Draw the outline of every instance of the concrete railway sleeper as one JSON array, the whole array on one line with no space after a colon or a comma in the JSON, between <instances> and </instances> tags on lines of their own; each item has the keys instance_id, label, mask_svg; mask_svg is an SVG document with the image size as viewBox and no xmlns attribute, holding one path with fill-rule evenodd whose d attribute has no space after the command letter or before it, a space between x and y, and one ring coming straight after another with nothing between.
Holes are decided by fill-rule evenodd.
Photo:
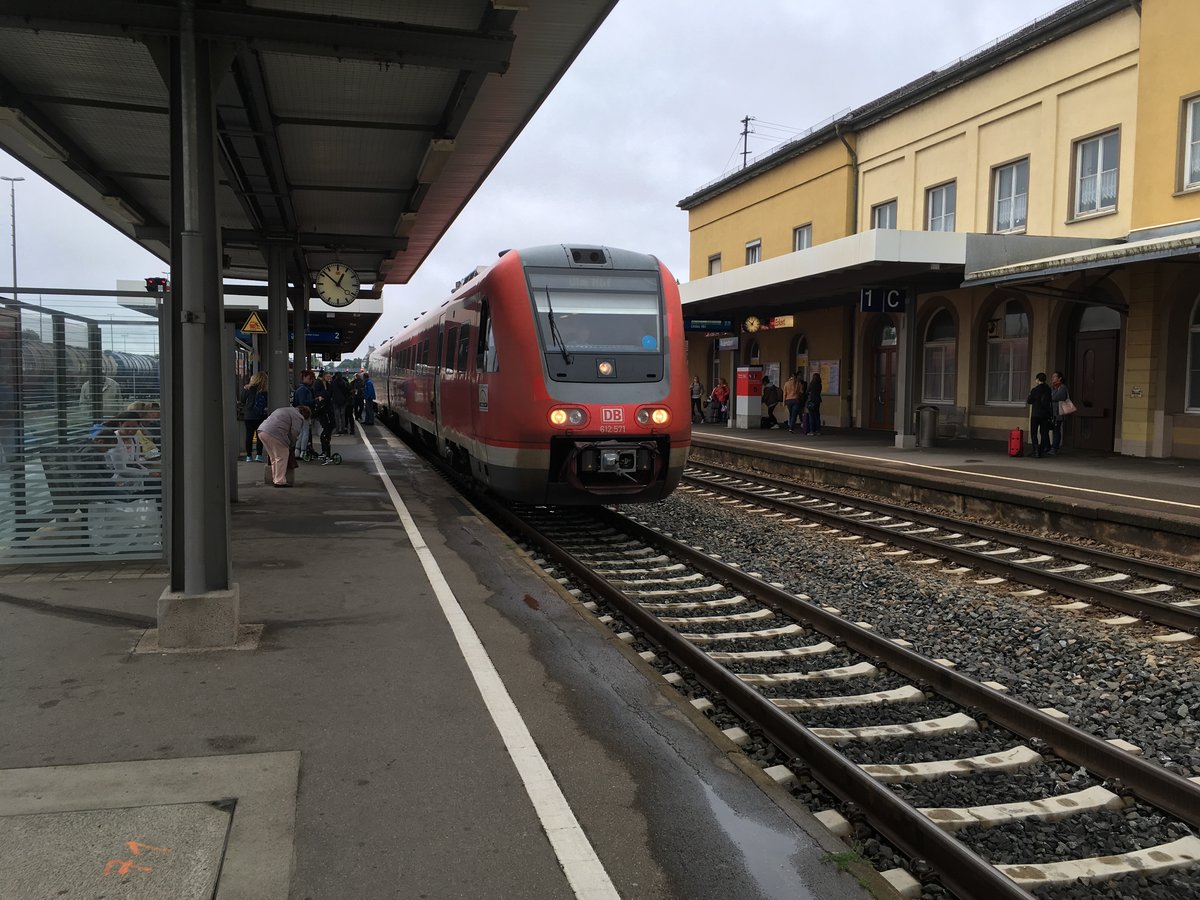
<instances>
[{"instance_id":1,"label":"concrete railway sleeper","mask_svg":"<svg viewBox=\"0 0 1200 900\"><path fill-rule=\"evenodd\" d=\"M1124 742L1109 742L1068 724L1055 711L1038 709L1006 696L1003 686L983 684L956 672L948 660L932 660L871 630L709 554L609 511L590 513L539 508L519 513L495 511L499 520L534 546L558 580L590 594L613 613L613 628L637 632L662 652L683 670L668 680L697 682L746 722L792 762L771 773L784 782L802 771L842 803L842 812L821 815L833 829L847 834L859 818L911 859L914 871L931 870L946 889L963 898L1023 897L1034 887L1116 877L1123 873L1187 870L1200 890L1200 840L1191 831L1200 826L1200 786L1131 753ZM1119 816L1135 803L1175 818L1159 839L1123 852L1039 862L1012 850L991 862L984 842L970 840L983 832L1055 827L1058 821L1078 815ZM923 803L929 785L980 774L1012 776L1012 785L1000 785L995 802ZM967 749L920 763L861 762L863 746L934 741ZM1039 771L1067 772L1082 766L1066 785L1041 795L1022 795L1047 780ZM890 873L905 891L914 888L912 876ZM696 707L712 706L708 699L696 698Z\"/></svg>"}]
</instances>

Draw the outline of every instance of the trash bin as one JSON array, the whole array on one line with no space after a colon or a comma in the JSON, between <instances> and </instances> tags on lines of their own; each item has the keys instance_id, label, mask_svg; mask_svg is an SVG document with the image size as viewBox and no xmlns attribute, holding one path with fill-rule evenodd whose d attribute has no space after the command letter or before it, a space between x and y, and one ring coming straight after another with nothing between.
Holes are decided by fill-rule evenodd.
<instances>
[{"instance_id":1,"label":"trash bin","mask_svg":"<svg viewBox=\"0 0 1200 900\"><path fill-rule=\"evenodd\" d=\"M918 446L927 447L932 447L936 445L937 438L938 410L936 406L925 405L918 407Z\"/></svg>"}]
</instances>

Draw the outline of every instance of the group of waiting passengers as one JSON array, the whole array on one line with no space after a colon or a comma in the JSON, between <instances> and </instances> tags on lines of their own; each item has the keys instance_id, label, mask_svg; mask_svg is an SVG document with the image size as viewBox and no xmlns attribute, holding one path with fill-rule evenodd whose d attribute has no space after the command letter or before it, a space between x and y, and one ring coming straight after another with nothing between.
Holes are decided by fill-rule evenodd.
<instances>
[{"instance_id":1,"label":"group of waiting passengers","mask_svg":"<svg viewBox=\"0 0 1200 900\"><path fill-rule=\"evenodd\" d=\"M245 461L263 461L263 449L272 470L272 481L276 487L288 487L287 470L307 454L312 442L313 421L321 426L319 463L326 464L332 461L331 437L334 433L344 435L353 434L356 420L366 425L374 425L375 388L368 372L362 371L348 380L343 373L317 372L310 369L301 372L301 381L293 393L291 405L268 413L268 376L262 371L253 376L243 391L239 406L245 427ZM257 438L261 452L256 453L254 443Z\"/></svg>"}]
</instances>

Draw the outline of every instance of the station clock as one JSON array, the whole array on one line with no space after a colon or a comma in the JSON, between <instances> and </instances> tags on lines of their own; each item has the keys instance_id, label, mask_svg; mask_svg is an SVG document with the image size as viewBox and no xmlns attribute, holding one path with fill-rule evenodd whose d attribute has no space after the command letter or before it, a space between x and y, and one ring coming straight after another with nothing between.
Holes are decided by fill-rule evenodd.
<instances>
[{"instance_id":1,"label":"station clock","mask_svg":"<svg viewBox=\"0 0 1200 900\"><path fill-rule=\"evenodd\" d=\"M354 301L358 295L360 287L360 280L356 271L345 263L333 262L322 268L315 278L317 294L326 304L336 307L345 307Z\"/></svg>"}]
</instances>

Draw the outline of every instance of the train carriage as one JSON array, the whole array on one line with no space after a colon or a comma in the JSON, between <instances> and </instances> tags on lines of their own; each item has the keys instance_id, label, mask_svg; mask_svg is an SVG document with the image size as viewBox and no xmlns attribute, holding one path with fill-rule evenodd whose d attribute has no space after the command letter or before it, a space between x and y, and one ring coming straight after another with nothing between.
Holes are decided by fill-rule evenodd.
<instances>
[{"instance_id":1,"label":"train carriage","mask_svg":"<svg viewBox=\"0 0 1200 900\"><path fill-rule=\"evenodd\" d=\"M662 263L649 255L605 247L556 245L503 253L497 265L476 272L438 309L428 313L373 353L370 363L383 419L426 439L502 497L531 503L568 504L654 501L667 495L679 482L690 445L690 418L681 309L676 283Z\"/></svg>"}]
</instances>

